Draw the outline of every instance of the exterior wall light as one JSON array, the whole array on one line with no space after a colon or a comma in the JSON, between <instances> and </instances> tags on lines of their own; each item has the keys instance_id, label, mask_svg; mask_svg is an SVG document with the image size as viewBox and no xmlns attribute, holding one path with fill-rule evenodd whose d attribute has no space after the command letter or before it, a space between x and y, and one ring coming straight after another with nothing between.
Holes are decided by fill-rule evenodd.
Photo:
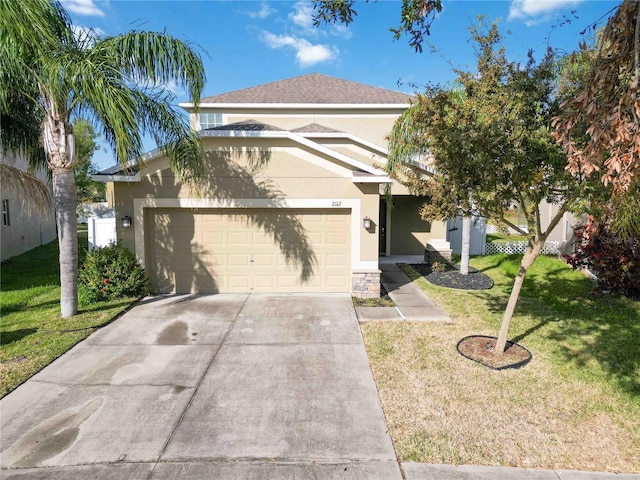
<instances>
[{"instance_id":1,"label":"exterior wall light","mask_svg":"<svg viewBox=\"0 0 640 480\"><path fill-rule=\"evenodd\" d=\"M123 216L121 220L121 226L124 228L130 228L131 226L131 217L129 216Z\"/></svg>"},{"instance_id":2,"label":"exterior wall light","mask_svg":"<svg viewBox=\"0 0 640 480\"><path fill-rule=\"evenodd\" d=\"M371 219L368 217L364 217L363 222L363 227L366 229L370 229L371 227Z\"/></svg>"}]
</instances>

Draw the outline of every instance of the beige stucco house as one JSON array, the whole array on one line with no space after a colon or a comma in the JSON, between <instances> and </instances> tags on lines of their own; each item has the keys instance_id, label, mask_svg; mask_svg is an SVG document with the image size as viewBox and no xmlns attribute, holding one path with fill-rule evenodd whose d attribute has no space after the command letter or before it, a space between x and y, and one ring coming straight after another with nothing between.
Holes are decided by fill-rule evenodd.
<instances>
[{"instance_id":1,"label":"beige stucco house","mask_svg":"<svg viewBox=\"0 0 640 480\"><path fill-rule=\"evenodd\" d=\"M319 74L311 74L204 98L196 115L190 102L180 105L191 114L191 124L203 138L208 160L205 186L197 193L178 182L167 162L158 151L149 154L129 171L117 165L93 177L108 182L108 202L115 208L118 221L118 238L137 255L151 277L155 289L160 292L349 292L366 297L379 294L379 255L423 255L428 244L447 251L445 224L422 222L418 213L422 200L412 196L398 184L392 184L393 208L388 207L384 194L385 185L393 183L381 167L386 161L386 136L398 116L410 105L408 95ZM131 226L125 229L119 219L131 217Z\"/></svg>"},{"instance_id":2,"label":"beige stucco house","mask_svg":"<svg viewBox=\"0 0 640 480\"><path fill-rule=\"evenodd\" d=\"M1 254L0 259L4 261L10 258L57 239L57 234L54 209L52 204L47 207L37 206L32 198L14 185L3 183L0 188L1 198L2 218L0 226L0 248ZM27 160L22 156L0 151L0 163L11 166L23 171L29 171ZM30 172L51 189L46 169L40 169L34 172Z\"/></svg>"}]
</instances>

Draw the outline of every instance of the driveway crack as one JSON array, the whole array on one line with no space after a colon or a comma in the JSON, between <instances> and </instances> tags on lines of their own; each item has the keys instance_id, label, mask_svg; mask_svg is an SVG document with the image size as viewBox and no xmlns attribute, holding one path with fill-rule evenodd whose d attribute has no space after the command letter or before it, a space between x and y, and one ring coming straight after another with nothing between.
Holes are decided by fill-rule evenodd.
<instances>
[{"instance_id":1,"label":"driveway crack","mask_svg":"<svg viewBox=\"0 0 640 480\"><path fill-rule=\"evenodd\" d=\"M167 439L164 443L159 455L147 477L147 480L151 480L156 468L161 461L161 460L176 432L183 420L187 412L191 406L196 395L207 373L210 369L217 357L221 349L222 345L224 345L230 333L237 322L240 315L250 296L251 295L247 295L242 304L234 316L233 321L229 322L229 326L219 344L221 346L215 352L204 371L198 380L192 393L190 398L178 419Z\"/></svg>"}]
</instances>

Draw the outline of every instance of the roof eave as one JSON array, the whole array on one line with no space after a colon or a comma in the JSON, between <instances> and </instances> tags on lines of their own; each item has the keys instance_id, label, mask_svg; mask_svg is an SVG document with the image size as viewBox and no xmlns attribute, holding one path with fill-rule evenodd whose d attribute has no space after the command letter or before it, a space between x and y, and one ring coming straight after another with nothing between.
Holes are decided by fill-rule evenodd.
<instances>
[{"instance_id":1,"label":"roof eave","mask_svg":"<svg viewBox=\"0 0 640 480\"><path fill-rule=\"evenodd\" d=\"M356 183L365 184L363 183L372 184L370 183L377 184L390 184L394 181L388 176L384 175L384 176L380 175L372 176L368 176L352 175L352 183Z\"/></svg>"},{"instance_id":2,"label":"roof eave","mask_svg":"<svg viewBox=\"0 0 640 480\"><path fill-rule=\"evenodd\" d=\"M388 150L382 147L371 142L356 136L350 133L344 132L329 132L325 133L321 132L294 132L306 138L341 138L348 139L367 147L373 150L375 150L384 155L388 155Z\"/></svg>"},{"instance_id":3,"label":"roof eave","mask_svg":"<svg viewBox=\"0 0 640 480\"><path fill-rule=\"evenodd\" d=\"M258 130L254 131L244 130L202 130L197 133L203 138L212 137L221 138L238 137L274 138L286 138L289 136L287 131L279 130Z\"/></svg>"},{"instance_id":4,"label":"roof eave","mask_svg":"<svg viewBox=\"0 0 640 480\"><path fill-rule=\"evenodd\" d=\"M91 179L95 181L107 183L109 182L122 183L136 183L141 182L141 176L139 171L133 175L120 175L116 174L112 175L106 175L96 174L91 176Z\"/></svg>"},{"instance_id":5,"label":"roof eave","mask_svg":"<svg viewBox=\"0 0 640 480\"><path fill-rule=\"evenodd\" d=\"M325 103L233 103L209 103L203 102L199 103L198 108L200 110L204 108L241 109L276 109L280 110L293 109L311 109L315 110L344 109L373 110L379 109L390 110L406 109L411 105L408 101L405 103L393 103L349 104L337 103L333 104ZM194 102L183 102L178 105L187 110L194 110Z\"/></svg>"}]
</instances>

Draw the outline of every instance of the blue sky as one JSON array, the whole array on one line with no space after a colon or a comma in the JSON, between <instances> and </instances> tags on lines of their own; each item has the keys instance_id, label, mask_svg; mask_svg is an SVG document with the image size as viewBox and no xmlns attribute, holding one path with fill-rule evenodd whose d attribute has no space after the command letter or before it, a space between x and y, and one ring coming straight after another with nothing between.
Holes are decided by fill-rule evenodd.
<instances>
[{"instance_id":1,"label":"blue sky","mask_svg":"<svg viewBox=\"0 0 640 480\"><path fill-rule=\"evenodd\" d=\"M389 28L399 26L400 0L357 1L355 7L358 15L349 27L339 26L312 27L311 1L211 0L61 0L77 28L90 28L103 35L115 35L132 29L162 31L189 42L202 54L207 76L204 96L212 95L313 72L317 72L380 87L412 93L416 84L420 89L429 82L447 84L455 77L451 67L474 69L475 57L467 29L481 13L491 20L500 18L501 32L511 31L505 41L508 58L525 60L527 51L533 48L536 58L541 58L547 45L568 52L575 50L583 36L579 33L617 5L618 0L527 0L461 1L443 0L443 10L435 19L423 53L417 53L409 46L406 36L395 42ZM111 151L95 153L94 162L102 169L115 164ZM184 93L174 88L177 102L186 100Z\"/></svg>"}]
</instances>

